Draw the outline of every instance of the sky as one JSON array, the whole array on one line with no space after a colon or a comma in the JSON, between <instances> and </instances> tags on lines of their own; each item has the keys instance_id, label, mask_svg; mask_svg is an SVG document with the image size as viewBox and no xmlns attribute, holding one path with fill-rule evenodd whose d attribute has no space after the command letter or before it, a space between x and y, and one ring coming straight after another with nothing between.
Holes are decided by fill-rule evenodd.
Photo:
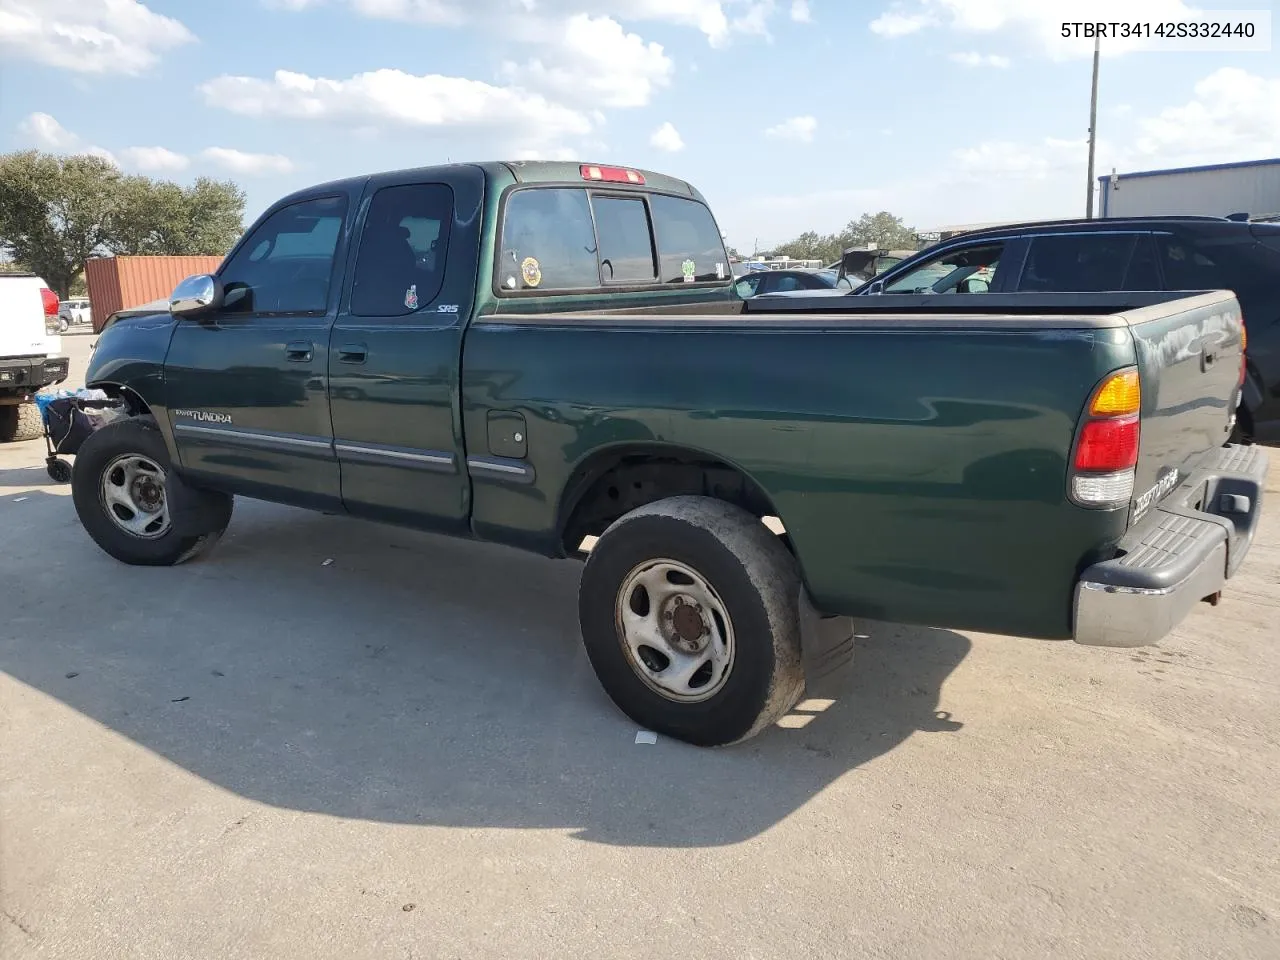
<instances>
[{"instance_id":1,"label":"sky","mask_svg":"<svg viewBox=\"0 0 1280 960\"><path fill-rule=\"evenodd\" d=\"M1097 173L1280 157L1280 52L1269 41L1277 0L1189 3L1175 0L560 0L0 0L0 148L100 153L126 170L186 182L203 175L234 179L246 190L248 222L280 196L313 183L364 173L464 160L568 158L653 169L687 179L704 192L729 243L744 252L767 248L807 230L832 233L863 213L887 209L921 230L968 223L1084 215L1092 39L1061 37L1061 23L1096 20L1147 23L1252 16L1256 39L1195 45L1108 38L1102 45L1098 115Z\"/></svg>"}]
</instances>

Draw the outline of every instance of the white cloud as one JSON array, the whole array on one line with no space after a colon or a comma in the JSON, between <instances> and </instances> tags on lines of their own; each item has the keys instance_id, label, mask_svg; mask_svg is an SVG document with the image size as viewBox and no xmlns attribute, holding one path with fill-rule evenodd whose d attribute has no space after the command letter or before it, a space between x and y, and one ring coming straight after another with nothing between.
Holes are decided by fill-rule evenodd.
<instances>
[{"instance_id":1,"label":"white cloud","mask_svg":"<svg viewBox=\"0 0 1280 960\"><path fill-rule=\"evenodd\" d=\"M993 54L982 54L977 52L968 51L952 53L949 57L952 61L966 67L991 67L1003 69L1009 67L1011 63L1009 57Z\"/></svg>"},{"instance_id":2,"label":"white cloud","mask_svg":"<svg viewBox=\"0 0 1280 960\"><path fill-rule=\"evenodd\" d=\"M869 24L872 32L888 38L895 38L910 35L932 25L936 22L932 16L922 13L908 15L894 10L884 12Z\"/></svg>"},{"instance_id":3,"label":"white cloud","mask_svg":"<svg viewBox=\"0 0 1280 960\"><path fill-rule=\"evenodd\" d=\"M506 30L514 37L541 23L552 22L569 15L586 14L597 17L609 17L624 22L659 22L698 30L715 46L726 44L731 32L767 34L766 21L776 15L777 0L592 0L588 3L583 0L262 0L267 6L300 10L328 2L344 4L359 15L431 25L455 26L475 22ZM792 0L790 8L793 19L804 20L797 12L807 12L809 0Z\"/></svg>"},{"instance_id":4,"label":"white cloud","mask_svg":"<svg viewBox=\"0 0 1280 960\"><path fill-rule=\"evenodd\" d=\"M1023 179L1042 180L1049 176L1083 164L1086 150L1086 141L1046 138L1041 141L1029 144L1007 141L990 141L951 151L960 173L969 173L982 177L996 177L1002 182L1008 179Z\"/></svg>"},{"instance_id":5,"label":"white cloud","mask_svg":"<svg viewBox=\"0 0 1280 960\"><path fill-rule=\"evenodd\" d=\"M317 121L336 121L354 126L387 125L424 128L487 127L513 133L526 132L550 140L560 136L585 134L593 128L590 119L580 112L516 88L495 86L475 80L437 75L412 75L396 69L382 69L343 79L332 79L279 70L269 79L223 75L204 84L200 88L208 104L234 113L261 118L281 117Z\"/></svg>"},{"instance_id":6,"label":"white cloud","mask_svg":"<svg viewBox=\"0 0 1280 960\"><path fill-rule=\"evenodd\" d=\"M65 128L51 115L40 112L31 114L19 124L19 132L38 148L57 151L74 150L79 142L79 138Z\"/></svg>"},{"instance_id":7,"label":"white cloud","mask_svg":"<svg viewBox=\"0 0 1280 960\"><path fill-rule=\"evenodd\" d=\"M122 150L120 155L124 165L146 172L179 172L186 169L190 164L190 158L160 146L132 147Z\"/></svg>"},{"instance_id":8,"label":"white cloud","mask_svg":"<svg viewBox=\"0 0 1280 960\"><path fill-rule=\"evenodd\" d=\"M39 149L62 154L86 154L99 157L119 167L119 162L111 152L99 146L87 143L78 135L62 126L52 115L35 111L18 124L19 132L26 140Z\"/></svg>"},{"instance_id":9,"label":"white cloud","mask_svg":"<svg viewBox=\"0 0 1280 960\"><path fill-rule=\"evenodd\" d=\"M562 98L605 107L635 107L647 104L656 88L668 85L675 67L660 44L645 41L635 33L627 33L617 21L607 17L594 18L585 14L577 14L558 24L553 36L547 36L547 55L521 64L507 62L502 69L503 77L519 86L545 91Z\"/></svg>"},{"instance_id":10,"label":"white cloud","mask_svg":"<svg viewBox=\"0 0 1280 960\"><path fill-rule=\"evenodd\" d=\"M808 0L792 0L790 11L790 17L792 21L802 23L807 23L811 22L811 9Z\"/></svg>"},{"instance_id":11,"label":"white cloud","mask_svg":"<svg viewBox=\"0 0 1280 960\"><path fill-rule=\"evenodd\" d=\"M1116 21L1153 23L1196 19L1198 8L1181 0L1124 0L1122 12L1117 12L1117 0L1077 0L1067 8L1059 4L1018 0L896 0L892 6L869 24L873 32L888 38L902 37L934 26L945 26L948 30L968 34L988 34L1007 33L1017 40L1055 59L1092 55L1094 40L1082 37L1063 38L1060 31L1064 22L1111 22ZM1147 40L1110 38L1103 45L1104 55L1109 56L1160 45L1165 42L1157 38Z\"/></svg>"},{"instance_id":12,"label":"white cloud","mask_svg":"<svg viewBox=\"0 0 1280 960\"><path fill-rule=\"evenodd\" d=\"M765 130L765 134L770 138L788 140L808 143L813 141L817 126L817 120L813 116L805 115L790 118Z\"/></svg>"},{"instance_id":13,"label":"white cloud","mask_svg":"<svg viewBox=\"0 0 1280 960\"><path fill-rule=\"evenodd\" d=\"M295 165L288 157L278 154L251 153L225 147L209 147L202 151L201 156L207 161L234 173L246 176L253 176L290 173L295 169Z\"/></svg>"},{"instance_id":14,"label":"white cloud","mask_svg":"<svg viewBox=\"0 0 1280 960\"><path fill-rule=\"evenodd\" d=\"M680 134L671 122L665 122L651 134L649 142L652 147L668 152L678 152L684 149L685 144Z\"/></svg>"},{"instance_id":15,"label":"white cloud","mask_svg":"<svg viewBox=\"0 0 1280 960\"><path fill-rule=\"evenodd\" d=\"M156 13L139 0L0 0L0 60L23 59L78 72L137 74L153 65L163 52L195 40L193 34L178 20Z\"/></svg>"},{"instance_id":16,"label":"white cloud","mask_svg":"<svg viewBox=\"0 0 1280 960\"><path fill-rule=\"evenodd\" d=\"M1225 67L1196 82L1192 99L1182 105L1166 108L1155 116L1140 119L1137 124L1138 135L1132 147L1133 161L1154 164L1217 162L1280 155L1280 78L1264 78L1235 67Z\"/></svg>"}]
</instances>

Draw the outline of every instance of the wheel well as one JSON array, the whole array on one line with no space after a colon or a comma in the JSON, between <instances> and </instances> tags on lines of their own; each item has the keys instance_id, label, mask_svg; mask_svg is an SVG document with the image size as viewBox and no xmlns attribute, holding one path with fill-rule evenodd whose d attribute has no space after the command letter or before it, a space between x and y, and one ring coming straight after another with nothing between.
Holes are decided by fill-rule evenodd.
<instances>
[{"instance_id":1,"label":"wheel well","mask_svg":"<svg viewBox=\"0 0 1280 960\"><path fill-rule=\"evenodd\" d=\"M126 413L131 416L150 415L152 411L140 394L128 387L112 383L98 384L97 389L102 389L108 396L124 400Z\"/></svg>"},{"instance_id":2,"label":"wheel well","mask_svg":"<svg viewBox=\"0 0 1280 960\"><path fill-rule=\"evenodd\" d=\"M570 478L561 505L559 526L564 553L568 556L581 555L585 538L599 536L607 527L624 514L648 503L678 495L695 495L711 497L735 504L758 517L791 548L775 507L761 487L739 468L700 452L671 448L624 448L602 453L579 466Z\"/></svg>"}]
</instances>

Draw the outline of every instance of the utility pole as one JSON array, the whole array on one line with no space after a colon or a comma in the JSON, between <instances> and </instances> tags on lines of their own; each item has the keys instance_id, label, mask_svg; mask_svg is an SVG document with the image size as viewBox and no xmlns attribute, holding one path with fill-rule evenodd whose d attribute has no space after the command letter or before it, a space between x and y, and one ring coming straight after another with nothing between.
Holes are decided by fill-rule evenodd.
<instances>
[{"instance_id":1,"label":"utility pole","mask_svg":"<svg viewBox=\"0 0 1280 960\"><path fill-rule=\"evenodd\" d=\"M1100 50L1100 34L1095 39L1093 58L1089 129L1086 218L1092 220L1094 208L1094 187L1098 85Z\"/></svg>"}]
</instances>

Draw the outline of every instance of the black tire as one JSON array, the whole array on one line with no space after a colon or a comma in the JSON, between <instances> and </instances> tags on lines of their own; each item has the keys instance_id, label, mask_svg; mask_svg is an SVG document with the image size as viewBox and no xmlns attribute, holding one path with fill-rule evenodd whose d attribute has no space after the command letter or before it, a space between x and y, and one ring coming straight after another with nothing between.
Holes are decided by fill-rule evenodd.
<instances>
[{"instance_id":1,"label":"black tire","mask_svg":"<svg viewBox=\"0 0 1280 960\"><path fill-rule=\"evenodd\" d=\"M580 623L586 651L601 684L620 709L644 728L701 746L721 746L747 740L785 715L804 693L804 673L801 658L798 565L782 543L757 518L730 503L703 497L680 495L637 508L616 521L600 536L584 567L579 592ZM624 642L618 615L619 594L638 565L660 558L673 560L696 572L716 594L731 622L733 657L722 686L703 701L678 701L658 692L641 676Z\"/></svg>"},{"instance_id":2,"label":"black tire","mask_svg":"<svg viewBox=\"0 0 1280 960\"><path fill-rule=\"evenodd\" d=\"M72 495L77 514L85 530L98 546L115 559L132 565L163 566L179 564L206 552L215 545L230 521L233 501L227 494L190 489L174 476L167 448L154 420L149 417L137 417L109 423L89 436L79 448L72 474ZM148 539L125 532L109 514L102 490L104 476L118 458L130 455L145 457L163 470L165 503L170 513L170 526L162 535Z\"/></svg>"},{"instance_id":3,"label":"black tire","mask_svg":"<svg viewBox=\"0 0 1280 960\"><path fill-rule=\"evenodd\" d=\"M46 468L48 474L51 479L58 483L68 483L72 478L73 473L71 465L67 462L63 460L54 458L47 461Z\"/></svg>"},{"instance_id":4,"label":"black tire","mask_svg":"<svg viewBox=\"0 0 1280 960\"><path fill-rule=\"evenodd\" d=\"M66 333L69 329L70 323L65 317L59 317L59 333Z\"/></svg>"},{"instance_id":5,"label":"black tire","mask_svg":"<svg viewBox=\"0 0 1280 960\"><path fill-rule=\"evenodd\" d=\"M0 442L13 442L37 439L44 435L44 424L39 408L34 402L27 402L16 405L10 404L0 405Z\"/></svg>"}]
</instances>

